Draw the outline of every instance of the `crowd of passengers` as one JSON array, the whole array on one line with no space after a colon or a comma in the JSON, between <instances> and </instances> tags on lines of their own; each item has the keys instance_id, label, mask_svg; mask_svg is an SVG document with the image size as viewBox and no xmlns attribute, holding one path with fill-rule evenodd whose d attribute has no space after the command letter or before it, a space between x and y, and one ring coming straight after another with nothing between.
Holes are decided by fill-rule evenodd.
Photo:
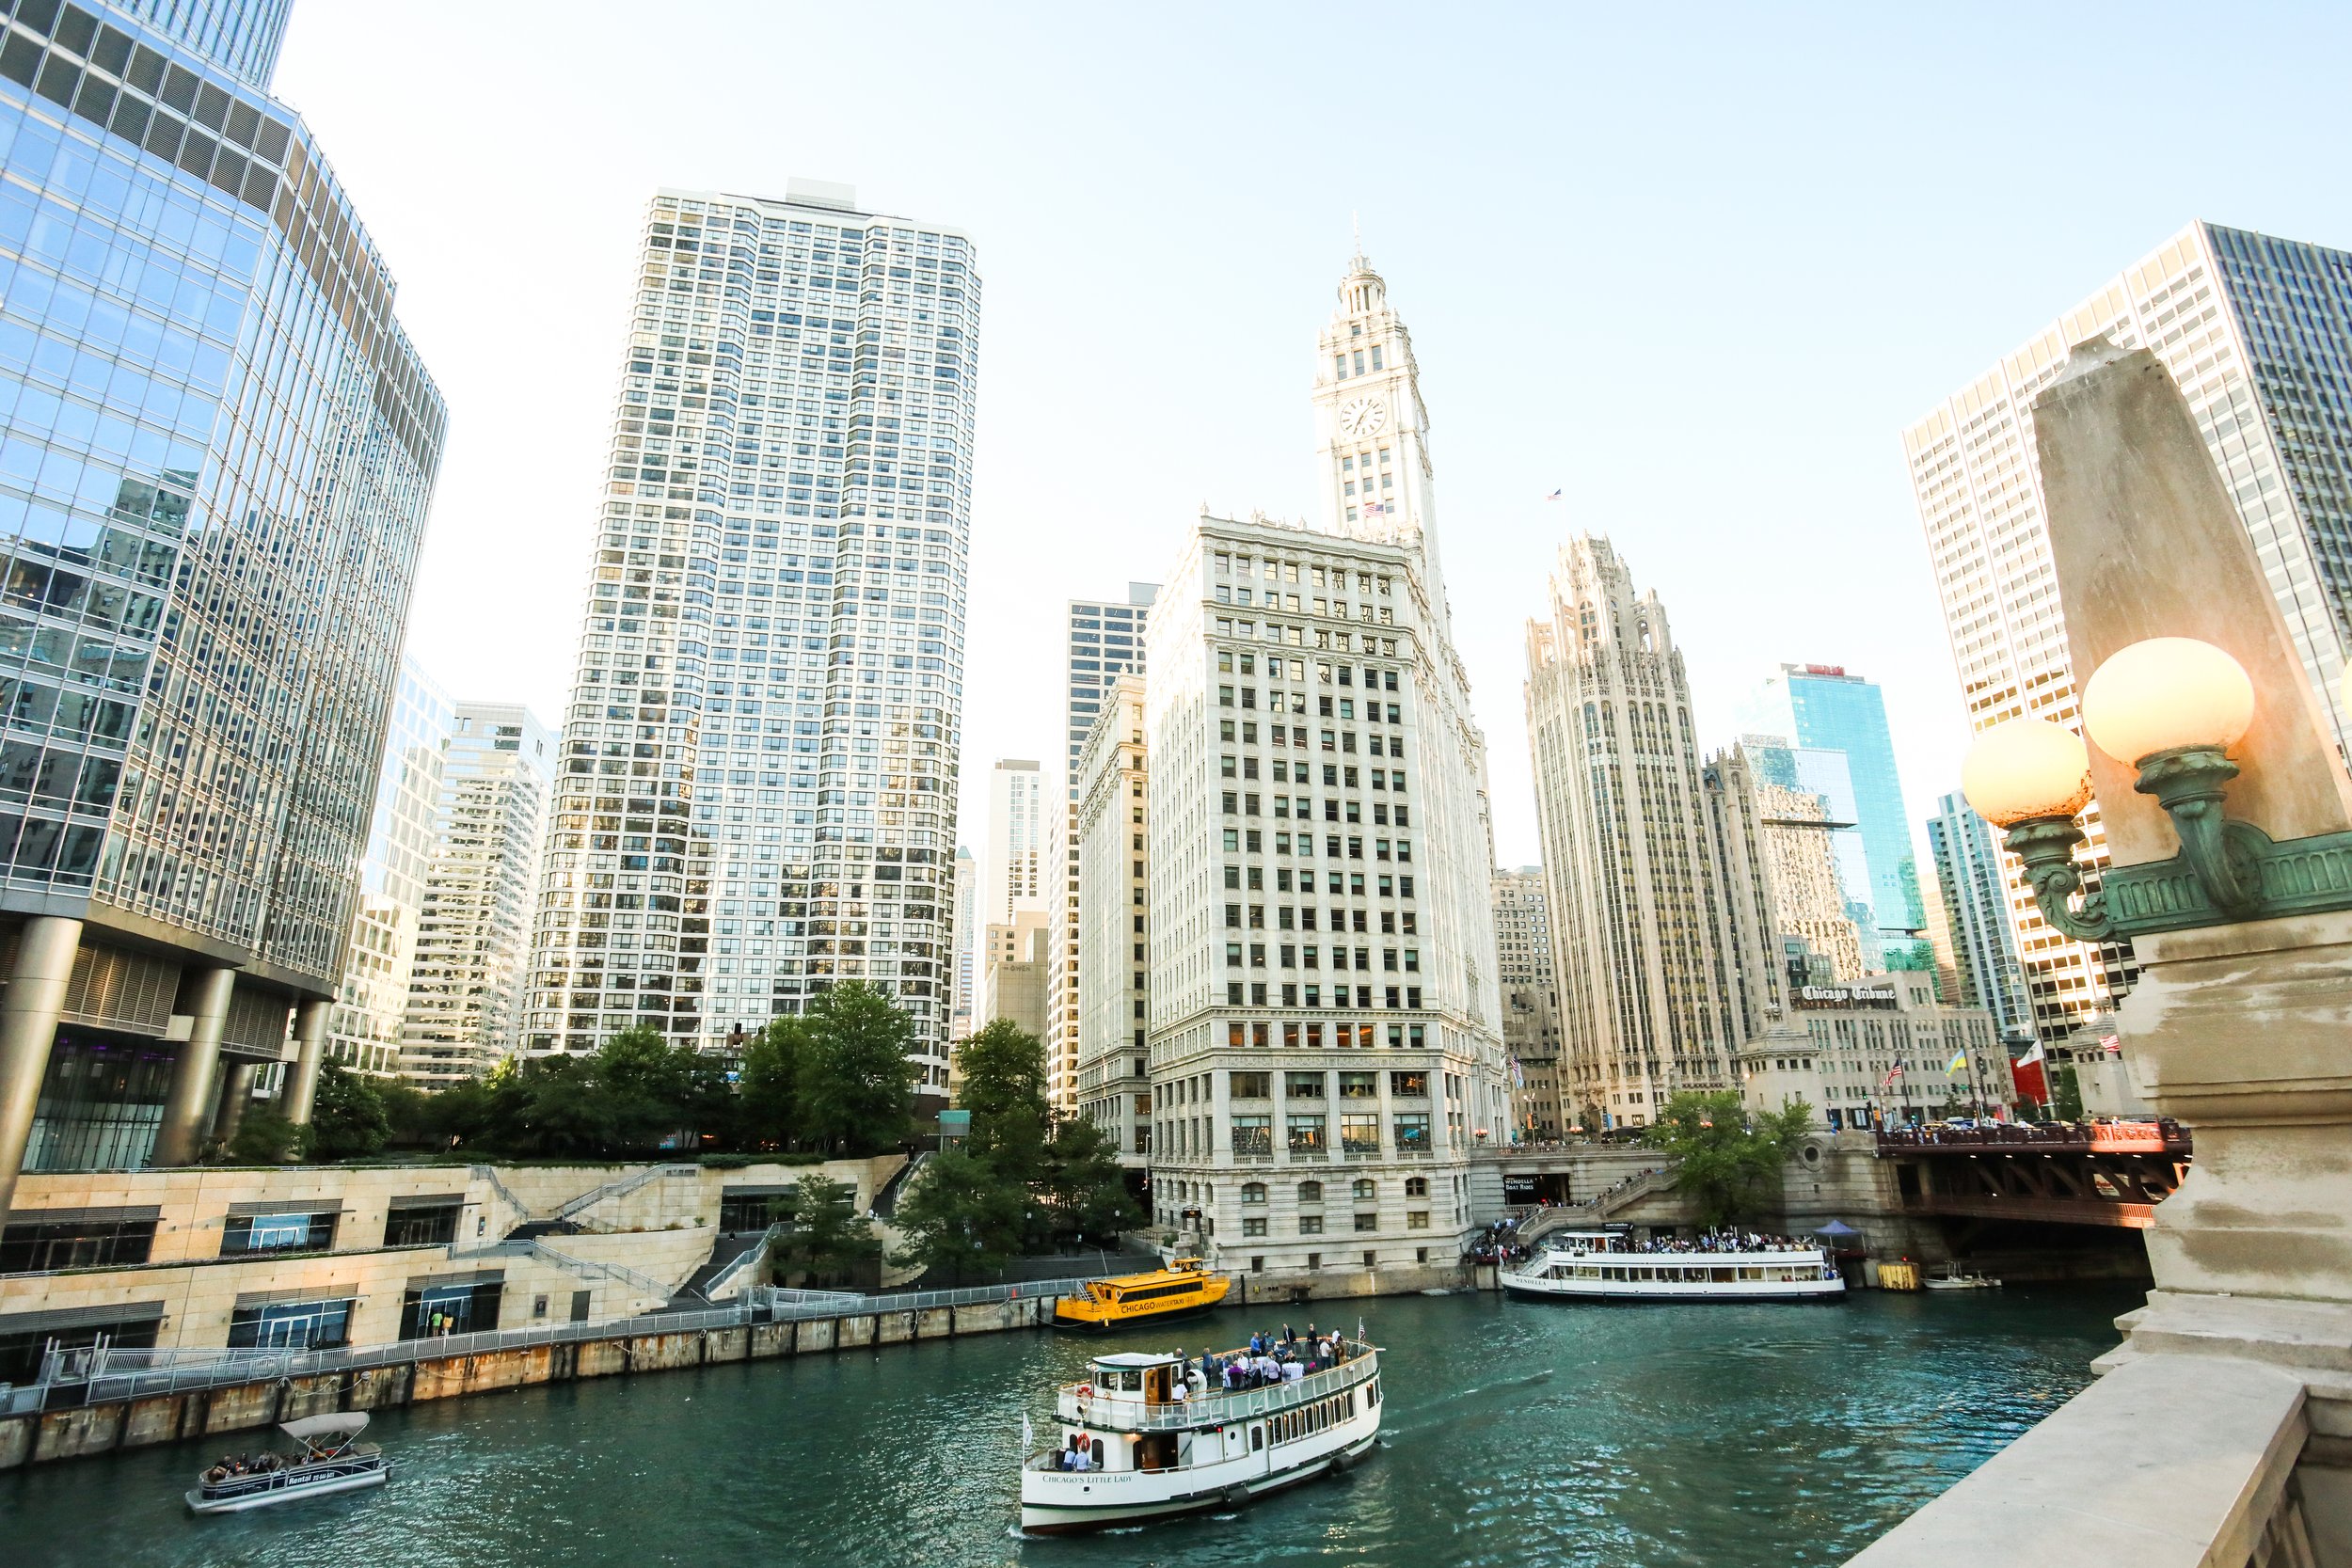
<instances>
[{"instance_id":1,"label":"crowd of passengers","mask_svg":"<svg viewBox=\"0 0 2352 1568\"><path fill-rule=\"evenodd\" d=\"M1722 1230L1708 1233L1693 1239L1656 1238L1629 1244L1627 1252L1648 1254L1741 1253L1800 1251L1816 1251L1819 1244L1782 1234L1749 1231Z\"/></svg>"}]
</instances>

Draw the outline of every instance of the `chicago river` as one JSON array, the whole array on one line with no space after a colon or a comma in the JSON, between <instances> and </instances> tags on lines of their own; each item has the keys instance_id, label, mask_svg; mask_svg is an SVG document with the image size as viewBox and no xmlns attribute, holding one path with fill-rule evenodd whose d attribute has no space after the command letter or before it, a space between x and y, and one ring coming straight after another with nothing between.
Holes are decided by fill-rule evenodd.
<instances>
[{"instance_id":1,"label":"chicago river","mask_svg":"<svg viewBox=\"0 0 2352 1568\"><path fill-rule=\"evenodd\" d=\"M1565 1307L1466 1295L1313 1303L1291 1321L1353 1328L1359 1312L1386 1360L1385 1446L1344 1481L1312 1483L1240 1511L1088 1538L1024 1540L1014 1528L1020 1421L1102 1349L1223 1346L1282 1319L1258 1307L1120 1339L1014 1333L526 1390L390 1410L371 1430L400 1467L383 1490L220 1519L190 1519L180 1495L219 1449L259 1446L259 1433L18 1471L0 1478L0 1535L22 1560L64 1565L383 1563L565 1568L580 1562L899 1565L1266 1563L1314 1556L1426 1568L1454 1564L1767 1565L1839 1563L2080 1389L2138 1291L2080 1285L1929 1296L1866 1292L1838 1307Z\"/></svg>"}]
</instances>

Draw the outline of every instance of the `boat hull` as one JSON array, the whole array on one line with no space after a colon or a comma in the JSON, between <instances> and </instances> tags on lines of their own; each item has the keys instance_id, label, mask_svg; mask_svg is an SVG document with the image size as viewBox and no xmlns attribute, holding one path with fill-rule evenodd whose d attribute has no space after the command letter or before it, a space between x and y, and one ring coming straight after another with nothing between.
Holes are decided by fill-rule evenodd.
<instances>
[{"instance_id":1,"label":"boat hull","mask_svg":"<svg viewBox=\"0 0 2352 1568\"><path fill-rule=\"evenodd\" d=\"M1062 1316L1058 1309L1052 1325L1058 1330L1090 1334L1106 1334L1117 1330L1187 1321L1206 1316L1225 1303L1220 1299L1193 1302L1154 1312L1137 1312L1116 1318L1093 1319Z\"/></svg>"},{"instance_id":2,"label":"boat hull","mask_svg":"<svg viewBox=\"0 0 2352 1568\"><path fill-rule=\"evenodd\" d=\"M1329 1474L1367 1453L1377 1440L1376 1420L1359 1435L1342 1435L1329 1449L1302 1458L1290 1467L1251 1477L1237 1473L1219 1481L1215 1472L1233 1470L1232 1465L1205 1466L1207 1473L1187 1483L1180 1472L1139 1472L1130 1475L1097 1473L1087 1476L1057 1476L1060 1481L1088 1483L1079 1491L1083 1501L1033 1500L1025 1486L1020 1524L1024 1533L1044 1535L1083 1533L1110 1527L1238 1507L1251 1500ZM1145 1486L1124 1484L1162 1480L1185 1488L1161 1497L1150 1497Z\"/></svg>"},{"instance_id":3,"label":"boat hull","mask_svg":"<svg viewBox=\"0 0 2352 1568\"><path fill-rule=\"evenodd\" d=\"M359 1490L381 1485L389 1479L392 1465L386 1464L376 1467L222 1497L205 1497L200 1487L184 1494L185 1504L192 1513L208 1515L242 1512L309 1498Z\"/></svg>"},{"instance_id":4,"label":"boat hull","mask_svg":"<svg viewBox=\"0 0 2352 1568\"><path fill-rule=\"evenodd\" d=\"M1843 1301L1848 1293L1843 1279L1799 1281L1740 1281L1675 1283L1556 1280L1530 1280L1505 1275L1500 1280L1506 1293L1527 1299L1608 1303L1658 1304L1695 1302L1730 1303L1826 1303Z\"/></svg>"}]
</instances>

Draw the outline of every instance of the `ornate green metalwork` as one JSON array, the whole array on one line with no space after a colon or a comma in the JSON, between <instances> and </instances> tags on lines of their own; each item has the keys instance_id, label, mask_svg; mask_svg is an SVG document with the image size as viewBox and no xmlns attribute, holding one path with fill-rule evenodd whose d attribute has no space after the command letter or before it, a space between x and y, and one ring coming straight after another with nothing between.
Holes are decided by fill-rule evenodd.
<instances>
[{"instance_id":1,"label":"ornate green metalwork","mask_svg":"<svg viewBox=\"0 0 2352 1568\"><path fill-rule=\"evenodd\" d=\"M2033 818L2010 826L2004 847L2018 857L2044 921L2076 941L2102 942L2244 921L2352 910L2352 832L2279 842L2255 826L2224 816L2224 788L2239 770L2217 748L2180 748L2142 758L2136 788L2157 799L2171 818L2183 848L2170 860L2106 869L2096 891L2082 896L2083 872L2072 856L2085 836L2069 817Z\"/></svg>"}]
</instances>

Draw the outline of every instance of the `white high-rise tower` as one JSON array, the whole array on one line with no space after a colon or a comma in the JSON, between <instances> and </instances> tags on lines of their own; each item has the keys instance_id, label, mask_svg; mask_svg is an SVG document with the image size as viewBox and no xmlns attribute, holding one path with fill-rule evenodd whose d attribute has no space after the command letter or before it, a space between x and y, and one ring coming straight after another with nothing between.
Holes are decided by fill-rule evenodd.
<instances>
[{"instance_id":1,"label":"white high-rise tower","mask_svg":"<svg viewBox=\"0 0 2352 1568\"><path fill-rule=\"evenodd\" d=\"M1147 638L1149 1053L1152 1202L1161 1224L1199 1232L1226 1266L1302 1276L1452 1266L1472 1212L1470 1149L1508 1137L1482 736L1470 717L1467 678L1448 638L1422 407L1408 337L1360 254L1342 281L1314 389L1325 527L1201 517L1154 605ZM1081 1011L1102 978L1081 966Z\"/></svg>"},{"instance_id":2,"label":"white high-rise tower","mask_svg":"<svg viewBox=\"0 0 2352 1568\"><path fill-rule=\"evenodd\" d=\"M540 899L528 996L527 1050L579 1052L636 1022L713 1048L849 978L880 987L913 1017L926 1089L946 1088L952 878L979 285L968 239L951 229L860 211L849 187L791 181L782 200L664 190L648 210Z\"/></svg>"}]
</instances>

